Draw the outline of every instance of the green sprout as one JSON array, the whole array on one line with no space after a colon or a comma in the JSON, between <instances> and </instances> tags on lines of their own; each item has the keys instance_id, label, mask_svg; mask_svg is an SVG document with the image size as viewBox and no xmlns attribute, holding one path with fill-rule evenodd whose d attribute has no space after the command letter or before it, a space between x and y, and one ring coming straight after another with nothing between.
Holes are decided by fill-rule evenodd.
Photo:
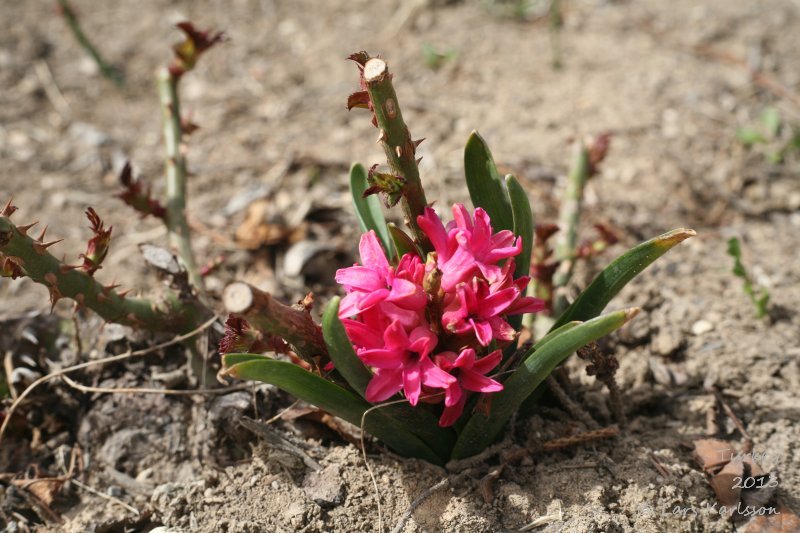
<instances>
[{"instance_id":1,"label":"green sprout","mask_svg":"<svg viewBox=\"0 0 800 533\"><path fill-rule=\"evenodd\" d=\"M422 48L423 56L425 64L430 70L438 70L447 63L453 61L457 56L457 52L451 48L446 51L440 50L430 43L423 43Z\"/></svg>"},{"instance_id":2,"label":"green sprout","mask_svg":"<svg viewBox=\"0 0 800 533\"><path fill-rule=\"evenodd\" d=\"M781 117L780 113L775 107L768 107L762 112L759 125L745 126L737 129L736 134L737 140L746 147L751 148L762 146L768 163L776 165L781 164L789 153L800 151L800 129L797 125L785 123Z\"/></svg>"},{"instance_id":3,"label":"green sprout","mask_svg":"<svg viewBox=\"0 0 800 533\"><path fill-rule=\"evenodd\" d=\"M727 253L734 259L733 274L743 280L743 290L753 304L756 310L756 315L759 319L767 316L767 309L770 298L770 294L766 289L762 288L757 292L754 288L753 283L744 266L741 260L741 246L738 238L734 237L728 240Z\"/></svg>"}]
</instances>

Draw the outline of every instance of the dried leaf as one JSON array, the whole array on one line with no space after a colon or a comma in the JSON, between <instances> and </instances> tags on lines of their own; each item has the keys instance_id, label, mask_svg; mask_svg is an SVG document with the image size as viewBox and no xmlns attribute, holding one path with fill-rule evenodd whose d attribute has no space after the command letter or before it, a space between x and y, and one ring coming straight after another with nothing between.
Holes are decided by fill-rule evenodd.
<instances>
[{"instance_id":1,"label":"dried leaf","mask_svg":"<svg viewBox=\"0 0 800 533\"><path fill-rule=\"evenodd\" d=\"M291 244L303 239L306 233L306 227L304 223L294 228L280 221L277 216L273 216L275 209L273 202L265 199L260 199L253 202L248 206L245 219L235 231L235 240L243 249L255 250L265 246L272 246L285 243Z\"/></svg>"},{"instance_id":2,"label":"dried leaf","mask_svg":"<svg viewBox=\"0 0 800 533\"><path fill-rule=\"evenodd\" d=\"M716 472L729 462L731 458L736 452L730 443L719 439L709 438L707 439L699 439L694 441L695 448L692 455L702 470L710 474Z\"/></svg>"},{"instance_id":3,"label":"dried leaf","mask_svg":"<svg viewBox=\"0 0 800 533\"><path fill-rule=\"evenodd\" d=\"M740 461L733 461L724 466L722 470L715 475L710 479L710 483L720 504L728 508L735 508L741 499L741 488L737 486L744 474L744 463Z\"/></svg>"},{"instance_id":4,"label":"dried leaf","mask_svg":"<svg viewBox=\"0 0 800 533\"><path fill-rule=\"evenodd\" d=\"M14 486L25 489L45 505L49 507L53 502L56 495L60 490L64 482L63 480L54 478L43 478L37 479L17 479L10 481Z\"/></svg>"}]
</instances>

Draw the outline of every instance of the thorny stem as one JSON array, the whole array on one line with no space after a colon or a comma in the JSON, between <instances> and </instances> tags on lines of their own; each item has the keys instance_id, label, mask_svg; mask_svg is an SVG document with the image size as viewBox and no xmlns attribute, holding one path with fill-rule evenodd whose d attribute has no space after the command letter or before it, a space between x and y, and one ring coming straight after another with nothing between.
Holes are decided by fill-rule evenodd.
<instances>
[{"instance_id":1,"label":"thorny stem","mask_svg":"<svg viewBox=\"0 0 800 533\"><path fill-rule=\"evenodd\" d=\"M6 217L0 217L0 254L10 259L21 268L21 274L48 288L53 304L62 297L67 297L90 309L107 321L154 331L172 331L187 332L209 315L207 309L194 300L184 300L175 292L169 291L159 300L129 298L115 291L113 286L107 287L79 268L67 265L49 253L46 248L51 244L35 240L25 234Z\"/></svg>"},{"instance_id":2,"label":"thorny stem","mask_svg":"<svg viewBox=\"0 0 800 533\"><path fill-rule=\"evenodd\" d=\"M421 183L416 155L416 146L404 121L386 62L379 58L371 58L364 65L363 74L370 100L373 105L377 126L381 133L379 138L386 154L389 165L393 172L401 176L405 181L401 205L408 225L417 241L425 253L432 250L430 242L417 223L417 216L423 215L427 202Z\"/></svg>"},{"instance_id":3,"label":"thorny stem","mask_svg":"<svg viewBox=\"0 0 800 533\"><path fill-rule=\"evenodd\" d=\"M61 11L70 29L81 47L89 54L100 70L101 74L114 83L117 87L122 88L124 85L124 80L120 71L105 61L102 57L97 49L83 31L81 27L75 12L70 5L67 0L58 0Z\"/></svg>"},{"instance_id":4,"label":"thorny stem","mask_svg":"<svg viewBox=\"0 0 800 533\"><path fill-rule=\"evenodd\" d=\"M189 280L194 287L202 290L203 282L198 270L191 247L190 231L186 217L186 205L187 175L185 149L182 140L182 132L179 97L177 88L180 77L171 72L169 68L165 67L158 71L158 89L162 112L163 129L166 155L165 160L166 194L166 215L165 219L171 244L176 248L189 276Z\"/></svg>"},{"instance_id":5,"label":"thorny stem","mask_svg":"<svg viewBox=\"0 0 800 533\"><path fill-rule=\"evenodd\" d=\"M269 294L242 282L237 282L227 286L223 294L223 302L228 312L245 319L254 328L271 336L280 337L292 346L296 354L315 367L324 365L329 357L320 326L315 323L307 310L301 310L278 302Z\"/></svg>"},{"instance_id":6,"label":"thorny stem","mask_svg":"<svg viewBox=\"0 0 800 533\"><path fill-rule=\"evenodd\" d=\"M568 303L562 289L568 284L572 276L576 257L577 243L577 231L581 214L584 189L590 173L589 151L583 142L579 141L575 144L573 160L567 179L567 184L559 215L559 226L560 230L556 236L555 260L560 264L553 278L553 285L557 292L553 304L553 316L559 316L566 308Z\"/></svg>"}]
</instances>

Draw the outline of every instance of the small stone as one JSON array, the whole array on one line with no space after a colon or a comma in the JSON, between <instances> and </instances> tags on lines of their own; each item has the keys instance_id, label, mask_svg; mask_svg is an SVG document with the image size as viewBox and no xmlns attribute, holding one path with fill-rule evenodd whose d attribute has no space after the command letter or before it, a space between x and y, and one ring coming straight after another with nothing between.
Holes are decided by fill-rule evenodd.
<instances>
[{"instance_id":1,"label":"small stone","mask_svg":"<svg viewBox=\"0 0 800 533\"><path fill-rule=\"evenodd\" d=\"M653 348L656 353L663 356L670 356L681 348L682 342L680 331L672 328L665 328L660 330L653 340Z\"/></svg>"},{"instance_id":2,"label":"small stone","mask_svg":"<svg viewBox=\"0 0 800 533\"><path fill-rule=\"evenodd\" d=\"M330 509L343 503L345 496L345 486L339 466L331 465L323 469L310 473L306 478L303 487L307 497L323 508Z\"/></svg>"},{"instance_id":3,"label":"small stone","mask_svg":"<svg viewBox=\"0 0 800 533\"><path fill-rule=\"evenodd\" d=\"M698 320L692 325L691 330L694 335L699 336L709 332L714 329L714 325L710 322L706 320Z\"/></svg>"}]
</instances>

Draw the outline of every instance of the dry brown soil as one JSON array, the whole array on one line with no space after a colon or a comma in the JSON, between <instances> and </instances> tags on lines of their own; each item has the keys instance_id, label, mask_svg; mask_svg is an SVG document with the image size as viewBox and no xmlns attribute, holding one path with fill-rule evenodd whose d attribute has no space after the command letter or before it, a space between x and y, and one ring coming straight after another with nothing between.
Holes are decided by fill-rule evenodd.
<instances>
[{"instance_id":1,"label":"dry brown soil","mask_svg":"<svg viewBox=\"0 0 800 533\"><path fill-rule=\"evenodd\" d=\"M625 247L675 227L693 227L699 232L635 280L610 306L643 306L644 312L608 345L622 363L618 376L629 422L616 439L533 457L501 473L487 502L478 482L497 462L492 458L421 502L402 531L513 531L546 516L537 531L730 531L733 524L712 511L714 495L685 445L705 433L715 385L747 429L768 468L780 472L779 498L800 512L800 316L800 180L796 153L772 165L761 148L745 149L736 139L737 127L756 124L767 105L776 107L787 124L800 123L796 95L779 95L752 81L747 69L725 59L746 58L791 91L800 86L800 6L796 1L569 1L564 8L563 69L551 69L547 19L516 20L498 15L481 1L143 1L74 3L85 28L110 60L124 66L128 86L121 92L100 76L53 9L55 2L6 0L0 16L0 201L13 193L21 221L38 218L64 241L56 251L76 257L88 232L82 211L93 205L117 235L101 279L144 288L158 286L136 252L138 242L165 243L159 223L139 219L115 199L116 173L126 158L161 193L162 152L154 70L169 59L168 46L179 37L170 25L183 19L225 30L231 41L211 51L182 83L184 108L202 128L190 137L190 214L199 257L227 254L225 265L208 280L213 292L236 277L269 289L290 301L310 287L323 299L333 293L331 269L354 260L355 224L347 196L346 171L352 161L378 162L383 159L366 113L345 111L344 100L357 86L356 68L343 58L360 49L383 54L391 66L405 118L415 136L424 137L422 171L429 196L442 205L468 198L462 179L462 147L471 129L480 130L503 169L515 172L529 190L539 220L552 220L569 158L569 138L606 130L613 132L612 151L588 189L583 236L600 220L618 229L623 242L579 273L577 287ZM12 532L25 522L8 514L14 508L49 531L148 531L158 525L174 531L391 531L415 498L447 476L441 469L368 449L382 510L357 446L296 423L277 425L322 465L321 481L231 422L258 401L260 417L270 417L292 401L269 387L213 398L86 394L55 384L35 394L25 410L45 413L37 449L29 455L27 437L4 442L2 469L25 468L14 457L44 464L56 475L51 451L61 444L80 445L85 462L81 483L136 508L146 519L71 482L51 506L63 523L24 504L5 481L0 481L0 506ZM151 377L178 369L183 354L176 352L75 376L88 384L188 387L185 377ZM45 307L46 291L25 282L1 279L2 342L13 345L12 317ZM758 321L724 250L729 236L740 236L750 273L772 293L770 317ZM512 436L518 444L564 436L584 428L555 404L516 426ZM265 218L284 239L256 252L243 251L233 239L250 201L265 198ZM606 390L585 375L583 362L569 362L575 397L603 426L612 423ZM86 357L126 348L126 334L85 320ZM421 47L427 43L457 55L436 71L426 65ZM730 420L722 420L723 437L741 441ZM701 44L717 52L698 55ZM55 311L69 317L68 304Z\"/></svg>"}]
</instances>

